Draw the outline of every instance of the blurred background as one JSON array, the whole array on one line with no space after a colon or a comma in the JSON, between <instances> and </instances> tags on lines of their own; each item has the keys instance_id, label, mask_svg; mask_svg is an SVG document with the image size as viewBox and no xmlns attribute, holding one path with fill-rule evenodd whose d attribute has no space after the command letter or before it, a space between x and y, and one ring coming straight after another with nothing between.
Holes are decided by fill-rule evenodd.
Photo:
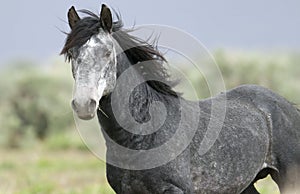
<instances>
[{"instance_id":1,"label":"blurred background","mask_svg":"<svg viewBox=\"0 0 300 194\"><path fill-rule=\"evenodd\" d=\"M72 79L70 67L59 54L66 37L61 31L69 32L66 15L69 8L73 5L78 9L88 9L94 12L99 13L101 1L88 0L82 1L61 1L57 0L47 1L30 0L26 1L9 0L0 2L0 20L1 24L0 49L0 192L5 194L14 193L22 194L51 193L75 194L80 193L113 193L106 181L105 174L105 164L89 152L76 131L72 112L69 104L72 96ZM126 27L130 28L134 25L155 24L172 26L183 30L191 34L204 44L213 55L222 73L227 89L243 84L257 84L270 88L296 104L300 104L300 2L296 0L283 1L277 0L254 0L247 2L234 0L220 1L204 1L188 0L175 2L170 0L137 1L105 0L106 4L120 12ZM187 68L186 73L197 88L198 96L202 98L209 97L209 93L205 86L205 80ZM260 192L265 194L278 193L277 186L268 178L256 185Z\"/></svg>"}]
</instances>

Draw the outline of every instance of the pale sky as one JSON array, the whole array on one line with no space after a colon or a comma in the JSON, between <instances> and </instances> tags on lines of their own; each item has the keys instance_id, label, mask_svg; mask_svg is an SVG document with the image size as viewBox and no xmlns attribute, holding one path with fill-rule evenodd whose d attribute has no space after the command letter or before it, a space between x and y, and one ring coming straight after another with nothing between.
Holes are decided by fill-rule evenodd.
<instances>
[{"instance_id":1,"label":"pale sky","mask_svg":"<svg viewBox=\"0 0 300 194\"><path fill-rule=\"evenodd\" d=\"M102 2L120 11L126 27L131 27L134 23L138 25L147 24L159 24L171 26L184 30L193 35L211 50L220 48L229 49L239 49L252 50L259 49L300 50L300 0L253 0L249 1L233 0L211 0L207 1L197 0L173 1L175 0L153 0L149 1L135 0L108 0L104 1L86 0L80 0L76 1L72 0L53 0L49 1L33 0L20 1L14 0L0 1L0 20L1 24L0 49L0 65L19 58L34 60L46 60L58 55L64 42L65 36L57 28L68 31L68 24L65 23L67 10L73 5L78 9L89 9L98 13Z\"/></svg>"}]
</instances>

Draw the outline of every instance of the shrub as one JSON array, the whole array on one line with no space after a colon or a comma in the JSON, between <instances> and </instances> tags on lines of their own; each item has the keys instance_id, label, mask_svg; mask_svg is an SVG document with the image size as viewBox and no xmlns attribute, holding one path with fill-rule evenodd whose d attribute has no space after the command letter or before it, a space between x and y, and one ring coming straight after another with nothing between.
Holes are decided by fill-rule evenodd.
<instances>
[{"instance_id":1,"label":"shrub","mask_svg":"<svg viewBox=\"0 0 300 194\"><path fill-rule=\"evenodd\" d=\"M0 95L1 93L0 102L0 116L1 120L0 127L2 135L0 143L4 144L9 147L17 147L21 145L23 140L26 141L26 136L32 132L38 140L43 140L51 133L56 133L70 128L73 123L73 119L71 110L68 101L72 92L71 79L66 79L67 75L62 75L59 71L63 71L63 67L59 68L55 65L47 69L31 65L32 66L15 66L5 70L1 74Z\"/></svg>"}]
</instances>

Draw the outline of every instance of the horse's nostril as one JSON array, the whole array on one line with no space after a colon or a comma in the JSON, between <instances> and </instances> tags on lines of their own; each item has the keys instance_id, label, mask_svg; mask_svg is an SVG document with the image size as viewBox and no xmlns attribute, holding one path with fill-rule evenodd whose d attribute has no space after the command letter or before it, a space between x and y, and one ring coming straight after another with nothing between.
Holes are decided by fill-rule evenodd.
<instances>
[{"instance_id":1,"label":"horse's nostril","mask_svg":"<svg viewBox=\"0 0 300 194\"><path fill-rule=\"evenodd\" d=\"M91 109L95 109L97 104L97 102L93 99L91 99L89 105L89 106Z\"/></svg>"},{"instance_id":2,"label":"horse's nostril","mask_svg":"<svg viewBox=\"0 0 300 194\"><path fill-rule=\"evenodd\" d=\"M71 105L73 109L73 110L77 112L78 108L77 104L75 100L72 100Z\"/></svg>"}]
</instances>

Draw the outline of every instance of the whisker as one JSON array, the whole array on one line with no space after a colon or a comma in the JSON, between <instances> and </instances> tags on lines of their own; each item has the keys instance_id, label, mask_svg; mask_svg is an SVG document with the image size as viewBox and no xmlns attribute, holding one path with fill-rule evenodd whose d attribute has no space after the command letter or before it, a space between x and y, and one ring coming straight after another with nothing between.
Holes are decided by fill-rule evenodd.
<instances>
[{"instance_id":1,"label":"whisker","mask_svg":"<svg viewBox=\"0 0 300 194\"><path fill-rule=\"evenodd\" d=\"M109 117L100 107L100 105L98 108L99 112L100 110L102 114L104 114L108 119Z\"/></svg>"}]
</instances>

